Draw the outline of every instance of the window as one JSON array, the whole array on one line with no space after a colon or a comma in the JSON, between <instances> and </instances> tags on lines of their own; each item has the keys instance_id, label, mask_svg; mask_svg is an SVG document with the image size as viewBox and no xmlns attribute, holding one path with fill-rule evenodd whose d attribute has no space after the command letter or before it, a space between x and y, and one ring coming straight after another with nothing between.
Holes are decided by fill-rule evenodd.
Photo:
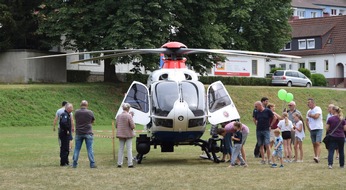
<instances>
[{"instance_id":1,"label":"window","mask_svg":"<svg viewBox=\"0 0 346 190\"><path fill-rule=\"evenodd\" d=\"M317 12L311 12L311 18L313 18L317 17Z\"/></svg>"},{"instance_id":2,"label":"window","mask_svg":"<svg viewBox=\"0 0 346 190\"><path fill-rule=\"evenodd\" d=\"M309 62L310 70L311 71L316 71L316 62Z\"/></svg>"},{"instance_id":3,"label":"window","mask_svg":"<svg viewBox=\"0 0 346 190\"><path fill-rule=\"evenodd\" d=\"M328 60L324 60L324 69L327 73L329 70L329 61Z\"/></svg>"},{"instance_id":4,"label":"window","mask_svg":"<svg viewBox=\"0 0 346 190\"><path fill-rule=\"evenodd\" d=\"M258 69L258 65L257 60L252 60L252 75L257 75L258 74L257 69Z\"/></svg>"},{"instance_id":5,"label":"window","mask_svg":"<svg viewBox=\"0 0 346 190\"><path fill-rule=\"evenodd\" d=\"M336 16L337 14L337 9L331 9L331 15Z\"/></svg>"},{"instance_id":6,"label":"window","mask_svg":"<svg viewBox=\"0 0 346 190\"><path fill-rule=\"evenodd\" d=\"M80 54L79 56L79 60L89 59L94 57L98 57L101 55L97 54L99 55L95 54ZM82 62L85 64L99 64L100 62L100 60L94 60L90 61Z\"/></svg>"},{"instance_id":7,"label":"window","mask_svg":"<svg viewBox=\"0 0 346 190\"><path fill-rule=\"evenodd\" d=\"M299 16L299 18L305 18L305 11L303 10L297 10L297 16Z\"/></svg>"},{"instance_id":8,"label":"window","mask_svg":"<svg viewBox=\"0 0 346 190\"><path fill-rule=\"evenodd\" d=\"M283 68L281 69L286 70L286 64L280 64L280 68Z\"/></svg>"},{"instance_id":9,"label":"window","mask_svg":"<svg viewBox=\"0 0 346 190\"><path fill-rule=\"evenodd\" d=\"M304 39L300 40L298 40L299 49L306 49L306 40Z\"/></svg>"},{"instance_id":10,"label":"window","mask_svg":"<svg viewBox=\"0 0 346 190\"><path fill-rule=\"evenodd\" d=\"M289 42L285 45L284 50L291 50L291 42Z\"/></svg>"},{"instance_id":11,"label":"window","mask_svg":"<svg viewBox=\"0 0 346 190\"><path fill-rule=\"evenodd\" d=\"M269 67L270 70L274 69L276 66L275 64L270 64Z\"/></svg>"},{"instance_id":12,"label":"window","mask_svg":"<svg viewBox=\"0 0 346 190\"><path fill-rule=\"evenodd\" d=\"M314 49L315 47L315 39L307 39L307 48L310 49Z\"/></svg>"},{"instance_id":13,"label":"window","mask_svg":"<svg viewBox=\"0 0 346 190\"><path fill-rule=\"evenodd\" d=\"M299 68L305 68L305 63L299 63Z\"/></svg>"}]
</instances>

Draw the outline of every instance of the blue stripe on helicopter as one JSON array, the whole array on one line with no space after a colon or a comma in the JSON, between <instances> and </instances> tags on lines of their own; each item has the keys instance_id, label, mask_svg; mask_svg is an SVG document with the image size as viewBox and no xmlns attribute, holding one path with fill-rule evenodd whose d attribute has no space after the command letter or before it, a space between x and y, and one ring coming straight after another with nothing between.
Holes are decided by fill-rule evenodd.
<instances>
[{"instance_id":1,"label":"blue stripe on helicopter","mask_svg":"<svg viewBox=\"0 0 346 190\"><path fill-rule=\"evenodd\" d=\"M162 131L158 131L160 132L154 132L153 135L154 139L158 141L165 142L191 142L197 139L201 139L199 138L203 135L203 131L196 131L180 132Z\"/></svg>"}]
</instances>

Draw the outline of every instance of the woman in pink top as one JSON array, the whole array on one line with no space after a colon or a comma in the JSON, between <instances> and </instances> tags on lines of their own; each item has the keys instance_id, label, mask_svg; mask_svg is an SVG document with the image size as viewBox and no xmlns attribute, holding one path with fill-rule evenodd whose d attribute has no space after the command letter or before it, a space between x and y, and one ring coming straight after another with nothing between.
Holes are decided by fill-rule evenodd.
<instances>
[{"instance_id":1,"label":"woman in pink top","mask_svg":"<svg viewBox=\"0 0 346 190\"><path fill-rule=\"evenodd\" d=\"M244 145L246 141L247 137L249 133L249 128L245 125L241 123L242 141L241 153L244 160L246 161L246 156L244 148ZM235 130L234 125L235 121L228 123L224 128L224 129L221 128L220 131L222 130L226 131L226 133L234 133L236 132L236 128Z\"/></svg>"},{"instance_id":2,"label":"woman in pink top","mask_svg":"<svg viewBox=\"0 0 346 190\"><path fill-rule=\"evenodd\" d=\"M117 130L116 137L119 138L118 163L117 161L117 163L119 168L122 166L123 162L123 154L125 143L126 145L127 150L128 166L129 168L133 168L132 143L132 139L134 136L133 130L135 129L135 125L132 116L129 112L131 105L125 102L122 106L123 112L119 115L117 116L116 121L116 126Z\"/></svg>"}]
</instances>

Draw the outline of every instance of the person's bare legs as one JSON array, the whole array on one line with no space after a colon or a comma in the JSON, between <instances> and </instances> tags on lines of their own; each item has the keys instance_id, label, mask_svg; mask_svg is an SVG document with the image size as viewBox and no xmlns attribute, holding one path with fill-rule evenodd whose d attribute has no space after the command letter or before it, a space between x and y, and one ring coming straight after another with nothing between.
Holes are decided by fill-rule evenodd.
<instances>
[{"instance_id":1,"label":"person's bare legs","mask_svg":"<svg viewBox=\"0 0 346 190\"><path fill-rule=\"evenodd\" d=\"M266 148L266 149L268 161L269 162L271 154L270 148L268 143L266 146L265 144Z\"/></svg>"}]
</instances>

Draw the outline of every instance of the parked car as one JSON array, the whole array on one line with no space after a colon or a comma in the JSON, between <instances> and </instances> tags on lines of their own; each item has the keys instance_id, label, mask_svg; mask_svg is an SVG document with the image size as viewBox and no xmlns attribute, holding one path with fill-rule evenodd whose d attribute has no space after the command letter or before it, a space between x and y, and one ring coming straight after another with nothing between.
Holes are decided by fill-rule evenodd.
<instances>
[{"instance_id":1,"label":"parked car","mask_svg":"<svg viewBox=\"0 0 346 190\"><path fill-rule=\"evenodd\" d=\"M272 85L286 85L290 87L293 86L302 86L311 87L312 85L312 83L310 79L300 72L299 71L291 70L278 70L274 72L272 76Z\"/></svg>"}]
</instances>

